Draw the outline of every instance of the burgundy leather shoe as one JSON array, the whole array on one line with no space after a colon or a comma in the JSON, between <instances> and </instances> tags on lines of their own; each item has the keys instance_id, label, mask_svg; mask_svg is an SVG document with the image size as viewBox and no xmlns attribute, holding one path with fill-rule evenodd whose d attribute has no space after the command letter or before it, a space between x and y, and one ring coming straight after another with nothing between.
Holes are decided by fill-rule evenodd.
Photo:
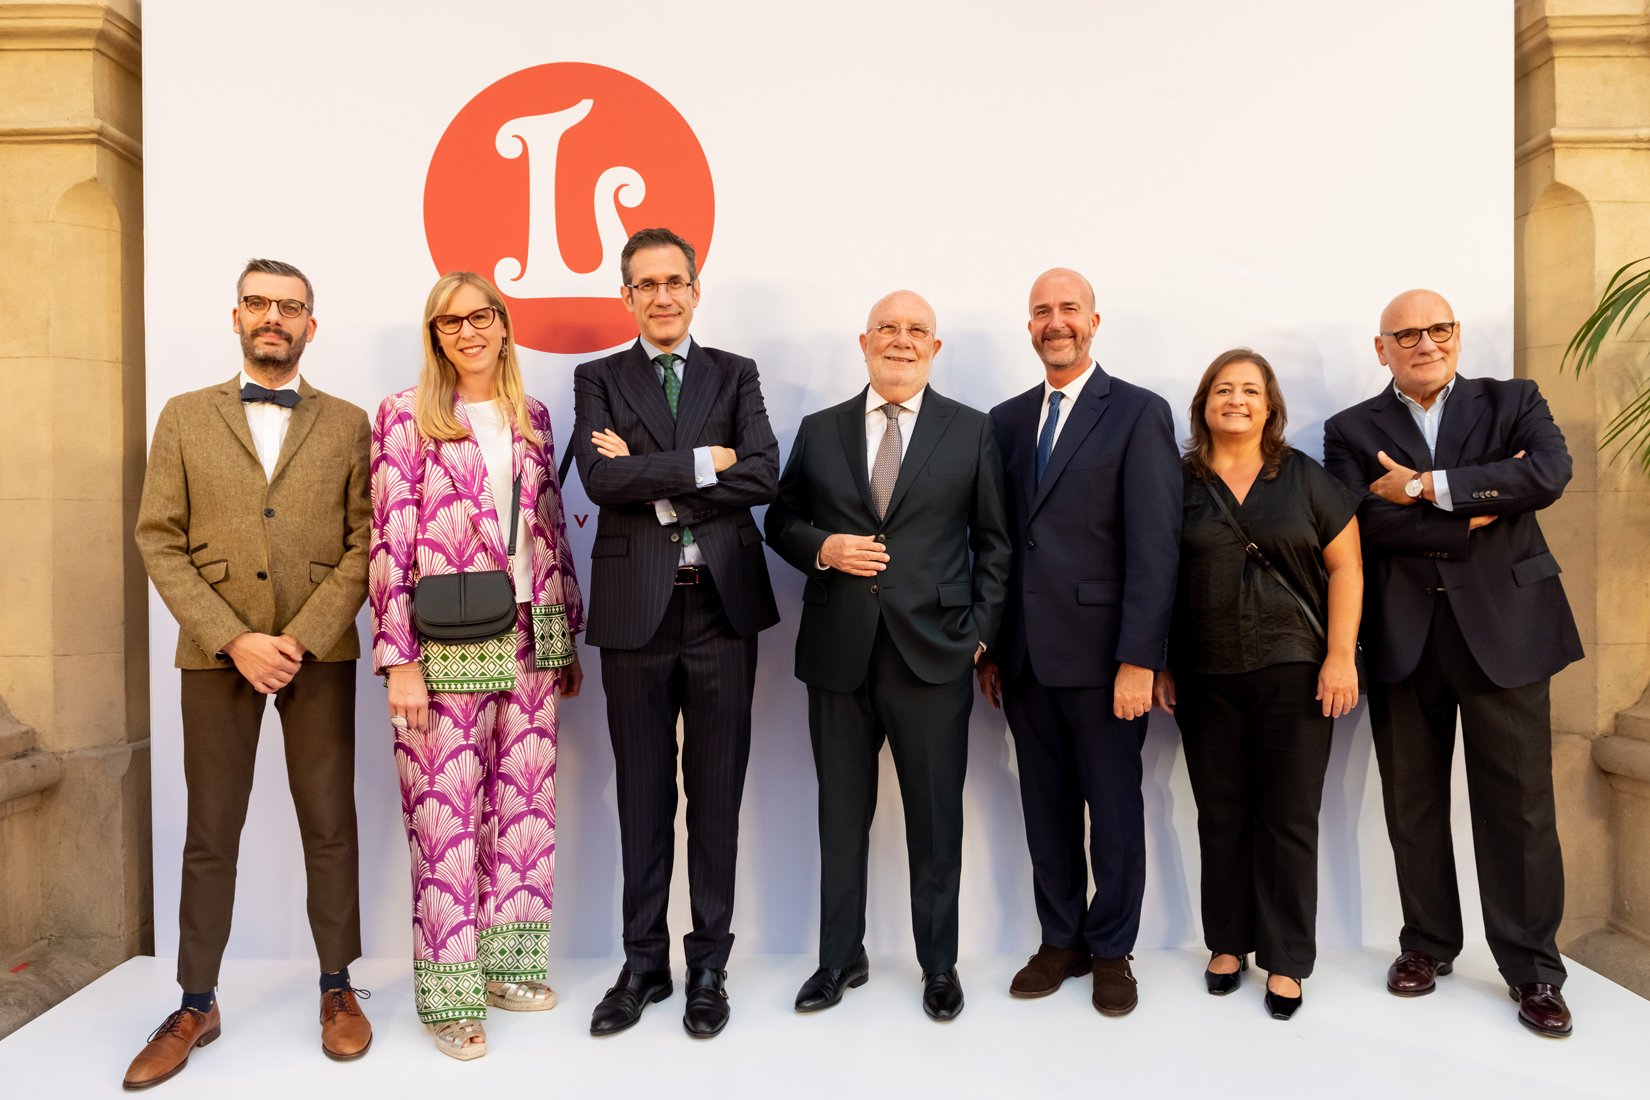
<instances>
[{"instance_id":1,"label":"burgundy leather shoe","mask_svg":"<svg viewBox=\"0 0 1650 1100\"><path fill-rule=\"evenodd\" d=\"M1046 996L1056 991L1067 978L1080 976L1091 972L1092 960L1087 948L1065 949L1042 944L1024 967L1017 972L1010 983L1010 995L1020 998L1036 998Z\"/></svg>"},{"instance_id":2,"label":"burgundy leather shoe","mask_svg":"<svg viewBox=\"0 0 1650 1100\"><path fill-rule=\"evenodd\" d=\"M1397 957L1387 971L1386 984L1389 992L1397 996L1414 997L1432 993L1436 987L1435 978L1452 974L1453 968L1452 962L1441 962L1431 955L1422 951L1405 950Z\"/></svg>"},{"instance_id":3,"label":"burgundy leather shoe","mask_svg":"<svg viewBox=\"0 0 1650 1100\"><path fill-rule=\"evenodd\" d=\"M221 1033L220 1012L215 1000L209 1013L182 1007L167 1017L150 1035L148 1043L132 1062L123 1081L123 1086L127 1091L148 1088L170 1078L184 1068L193 1049L212 1043Z\"/></svg>"},{"instance_id":4,"label":"burgundy leather shoe","mask_svg":"<svg viewBox=\"0 0 1650 1100\"><path fill-rule=\"evenodd\" d=\"M1510 997L1519 1003L1518 1020L1527 1028L1541 1035L1558 1038L1568 1037L1573 1029L1572 1018L1559 988L1549 983L1536 982L1523 984L1509 990Z\"/></svg>"}]
</instances>

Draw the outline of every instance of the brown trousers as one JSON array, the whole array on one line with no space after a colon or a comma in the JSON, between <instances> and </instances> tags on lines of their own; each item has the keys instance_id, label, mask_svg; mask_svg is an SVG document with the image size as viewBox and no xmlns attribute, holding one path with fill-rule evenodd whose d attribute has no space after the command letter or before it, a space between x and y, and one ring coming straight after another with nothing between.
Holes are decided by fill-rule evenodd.
<instances>
[{"instance_id":1,"label":"brown trousers","mask_svg":"<svg viewBox=\"0 0 1650 1100\"><path fill-rule=\"evenodd\" d=\"M230 930L240 840L252 786L259 732L267 701L236 669L182 670L183 759L188 801L180 902L179 983L187 993L215 989ZM296 810L307 875L309 919L322 971L337 972L360 956L357 831L354 796L356 661L306 662L290 683L273 696L282 724L289 784Z\"/></svg>"}]
</instances>

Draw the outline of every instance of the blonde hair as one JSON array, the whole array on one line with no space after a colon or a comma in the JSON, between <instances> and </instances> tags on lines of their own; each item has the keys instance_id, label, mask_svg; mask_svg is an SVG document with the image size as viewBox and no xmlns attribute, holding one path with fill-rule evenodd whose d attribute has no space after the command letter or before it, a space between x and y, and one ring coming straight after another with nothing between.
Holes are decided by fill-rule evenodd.
<instances>
[{"instance_id":1,"label":"blonde hair","mask_svg":"<svg viewBox=\"0 0 1650 1100\"><path fill-rule=\"evenodd\" d=\"M536 444L542 441L530 423L522 377L510 339L514 328L504 299L489 280L473 272L460 271L444 274L430 290L424 312L424 360L416 390L414 409L416 428L426 439L446 441L461 440L471 434L456 416L457 372L442 350L432 319L444 313L460 287L467 285L477 288L497 312L504 329L504 339L499 356L496 388L509 420L513 421L522 437Z\"/></svg>"}]
</instances>

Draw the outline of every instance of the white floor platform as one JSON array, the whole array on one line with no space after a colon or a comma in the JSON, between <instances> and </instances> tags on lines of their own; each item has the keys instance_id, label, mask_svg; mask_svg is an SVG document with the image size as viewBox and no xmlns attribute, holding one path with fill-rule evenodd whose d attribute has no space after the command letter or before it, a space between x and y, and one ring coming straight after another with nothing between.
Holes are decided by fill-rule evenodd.
<instances>
[{"instance_id":1,"label":"white floor platform","mask_svg":"<svg viewBox=\"0 0 1650 1100\"><path fill-rule=\"evenodd\" d=\"M308 967L290 962L229 962L221 986L224 1038L195 1052L186 1070L154 1093L169 1100L327 1095L373 1098L414 1096L756 1098L957 1096L1011 1098L1045 1095L1300 1097L1454 1096L1645 1097L1642 1043L1650 1032L1650 1003L1573 963L1565 993L1578 1022L1570 1040L1546 1040L1524 1030L1488 959L1470 950L1433 996L1409 1000L1388 996L1380 982L1391 951L1368 947L1327 953L1305 988L1307 1003L1291 1023L1272 1021L1261 1008L1263 978L1252 970L1238 993L1217 999L1202 992L1203 955L1187 951L1142 952L1133 964L1142 984L1141 1007L1128 1018L1103 1019L1090 1008L1088 980L1072 980L1055 995L1034 1002L1011 999L1005 987L1024 957L964 958L959 968L968 1000L964 1013L950 1024L936 1025L921 1014L919 975L910 961L873 958L871 981L827 1013L800 1017L789 1006L812 961L797 957L738 957L731 975L732 1023L715 1041L693 1041L680 1027L682 992L650 1008L632 1031L600 1041L587 1035L589 1013L618 969L614 960L558 960L551 977L563 1003L546 1015L491 1013L488 1057L462 1064L439 1055L415 1019L409 967L403 960L363 960L351 972L375 994L364 1004L376 1030L372 1050L356 1063L333 1064L319 1051L314 979ZM116 1097L127 1062L176 1000L171 960L132 960L0 1043L0 1097Z\"/></svg>"}]
</instances>

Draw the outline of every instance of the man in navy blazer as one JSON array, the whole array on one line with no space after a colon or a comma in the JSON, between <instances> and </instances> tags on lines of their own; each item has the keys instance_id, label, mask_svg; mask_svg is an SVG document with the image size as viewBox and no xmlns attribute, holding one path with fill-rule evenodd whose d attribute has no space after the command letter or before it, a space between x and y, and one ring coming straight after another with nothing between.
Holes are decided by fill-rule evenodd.
<instances>
[{"instance_id":1,"label":"man in navy blazer","mask_svg":"<svg viewBox=\"0 0 1650 1100\"><path fill-rule=\"evenodd\" d=\"M868 977L864 938L869 831L876 803L879 752L885 738L892 751L905 810L915 951L923 970L925 1012L935 1020L951 1020L964 1006L955 965L971 668L997 636L1010 556L999 456L987 417L928 388L931 361L941 345L932 308L914 292L897 291L875 304L860 340L871 383L847 401L804 418L766 521L771 544L806 577L796 651L796 676L808 686L809 726L817 773L821 854L821 920L819 968L801 987L794 1006L804 1012L827 1008Z\"/></svg>"},{"instance_id":2,"label":"man in navy blazer","mask_svg":"<svg viewBox=\"0 0 1650 1100\"><path fill-rule=\"evenodd\" d=\"M1054 992L1067 977L1093 973L1092 1005L1104 1015L1126 1015L1138 1002L1129 956L1138 932L1146 869L1141 758L1154 671L1164 668L1176 583L1183 492L1171 413L1161 396L1106 374L1089 354L1099 320L1092 285L1076 271L1055 268L1039 277L1030 291L1028 332L1046 373L1044 382L994 408L990 414L1005 466L1015 561L1000 641L978 670L981 688L993 706L1004 706L1015 743L1041 944L1010 985L1012 995L1037 998ZM1084 854L1084 805L1091 821L1089 859ZM1089 868L1096 888L1087 898Z\"/></svg>"},{"instance_id":3,"label":"man in navy blazer","mask_svg":"<svg viewBox=\"0 0 1650 1100\"><path fill-rule=\"evenodd\" d=\"M678 715L682 722L682 776L687 799L688 865L693 929L684 939L689 981L684 1027L697 1038L718 1035L729 1018L724 972L729 955L740 805L749 753L758 632L778 621L759 531L749 509L773 498L779 458L754 361L695 343L688 331L701 292L692 245L667 229L645 229L631 236L621 255L622 298L637 318L640 339L627 349L576 367L573 447L587 496L600 507L587 594L586 641L602 649L601 668L614 756L622 851L625 967L592 1016L591 1033L607 1035L635 1024L646 1005L671 995L666 911L674 850Z\"/></svg>"},{"instance_id":4,"label":"man in navy blazer","mask_svg":"<svg viewBox=\"0 0 1650 1100\"><path fill-rule=\"evenodd\" d=\"M1449 821L1450 786L1457 713L1462 728L1480 893L1488 942L1524 1025L1546 1036L1569 1035L1572 1021L1560 991L1566 972L1554 942L1563 907L1562 863L1555 821L1551 765L1549 677L1583 655L1577 629L1535 514L1559 498L1572 473L1565 442L1533 380L1467 379L1456 374L1462 334L1447 300L1428 290L1402 293L1386 307L1373 346L1394 381L1374 397L1331 417L1325 428L1324 467L1364 497L1358 513L1365 557L1364 639L1370 655L1370 714L1404 917L1399 956L1387 972L1388 989L1401 997L1431 993L1464 944Z\"/></svg>"}]
</instances>

